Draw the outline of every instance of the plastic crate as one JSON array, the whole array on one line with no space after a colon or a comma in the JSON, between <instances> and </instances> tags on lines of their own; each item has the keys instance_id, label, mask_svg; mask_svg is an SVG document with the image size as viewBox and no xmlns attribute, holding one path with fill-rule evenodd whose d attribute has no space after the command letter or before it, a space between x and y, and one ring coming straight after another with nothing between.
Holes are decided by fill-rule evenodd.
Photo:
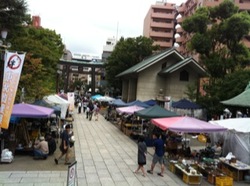
<instances>
[{"instance_id":1,"label":"plastic crate","mask_svg":"<svg viewBox=\"0 0 250 186\"><path fill-rule=\"evenodd\" d=\"M174 173L175 173L175 164L174 163L170 163L169 166L169 170Z\"/></svg>"},{"instance_id":2,"label":"plastic crate","mask_svg":"<svg viewBox=\"0 0 250 186\"><path fill-rule=\"evenodd\" d=\"M183 181L188 184L200 184L201 182L201 176L195 175L189 175L183 174Z\"/></svg>"},{"instance_id":3,"label":"plastic crate","mask_svg":"<svg viewBox=\"0 0 250 186\"><path fill-rule=\"evenodd\" d=\"M216 177L216 186L233 186L233 178L226 176L221 177L220 175L220 177Z\"/></svg>"},{"instance_id":4,"label":"plastic crate","mask_svg":"<svg viewBox=\"0 0 250 186\"><path fill-rule=\"evenodd\" d=\"M208 174L208 176L207 181L212 184L215 184L215 180L216 176L213 174Z\"/></svg>"}]
</instances>

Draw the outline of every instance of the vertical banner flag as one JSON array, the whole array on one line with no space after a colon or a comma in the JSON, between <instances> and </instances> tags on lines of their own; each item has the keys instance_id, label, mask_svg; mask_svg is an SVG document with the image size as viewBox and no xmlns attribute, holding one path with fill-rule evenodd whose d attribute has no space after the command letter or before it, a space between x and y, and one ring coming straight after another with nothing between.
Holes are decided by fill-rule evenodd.
<instances>
[{"instance_id":1,"label":"vertical banner flag","mask_svg":"<svg viewBox=\"0 0 250 186\"><path fill-rule=\"evenodd\" d=\"M4 75L2 85L2 95L1 99L0 116L0 127L6 129L8 129L11 115L15 98L17 89L19 82L25 56L25 53L20 54L6 51L5 53L4 60Z\"/></svg>"}]
</instances>

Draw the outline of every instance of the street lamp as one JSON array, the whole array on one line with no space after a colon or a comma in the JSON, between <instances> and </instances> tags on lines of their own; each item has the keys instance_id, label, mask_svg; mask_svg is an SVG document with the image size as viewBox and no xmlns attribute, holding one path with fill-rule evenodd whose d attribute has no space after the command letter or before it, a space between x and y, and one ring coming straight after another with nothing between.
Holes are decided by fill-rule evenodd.
<instances>
[{"instance_id":1,"label":"street lamp","mask_svg":"<svg viewBox=\"0 0 250 186\"><path fill-rule=\"evenodd\" d=\"M6 42L7 34L8 36L8 31L6 29L2 29L1 32L0 48L1 52L0 61L0 106L1 106L2 90L3 85L4 71L4 66L5 60L4 62L5 53L6 49L11 47L11 44L8 42Z\"/></svg>"}]
</instances>

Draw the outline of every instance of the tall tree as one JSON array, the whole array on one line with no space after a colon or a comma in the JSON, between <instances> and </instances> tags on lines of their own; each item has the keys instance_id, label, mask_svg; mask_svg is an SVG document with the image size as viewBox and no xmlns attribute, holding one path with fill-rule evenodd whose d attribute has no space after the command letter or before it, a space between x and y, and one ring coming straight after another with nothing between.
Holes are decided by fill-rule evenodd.
<instances>
[{"instance_id":1,"label":"tall tree","mask_svg":"<svg viewBox=\"0 0 250 186\"><path fill-rule=\"evenodd\" d=\"M200 8L191 16L185 19L182 24L183 29L190 34L191 38L188 43L188 49L199 54L200 59L199 62L204 65L209 75L210 82L203 86L207 94L203 101L207 100L206 105L207 109L213 113L211 114L217 113L221 110L221 106L218 102L222 99L222 95L220 91L223 91L221 84L224 80L227 74L234 73L240 69L244 69L250 63L250 56L249 49L242 43L242 39L250 32L250 15L246 12L239 12L239 8L235 6L233 2L229 0L225 0L224 2L215 7L204 7Z\"/></svg>"},{"instance_id":2,"label":"tall tree","mask_svg":"<svg viewBox=\"0 0 250 186\"><path fill-rule=\"evenodd\" d=\"M152 39L141 36L134 38L129 38L125 39L122 37L116 45L116 46L110 57L108 59L105 65L106 75L106 79L108 82L108 86L113 88L111 89L116 90L121 90L122 84L121 80L120 78L116 78L116 75L131 67L140 62L146 57L150 56L155 50L159 49L159 46L155 46L153 45L153 41Z\"/></svg>"},{"instance_id":3,"label":"tall tree","mask_svg":"<svg viewBox=\"0 0 250 186\"><path fill-rule=\"evenodd\" d=\"M18 26L22 25L25 21L27 17L26 18L27 8L27 4L25 0L1 0L0 3L0 29L5 29L12 30L16 28Z\"/></svg>"},{"instance_id":4,"label":"tall tree","mask_svg":"<svg viewBox=\"0 0 250 186\"><path fill-rule=\"evenodd\" d=\"M35 28L31 26L27 26L15 33L12 42L13 48L18 51L23 51L27 52L27 57L25 60L23 69L19 85L21 87L25 87L26 94L26 98L29 98L29 100L33 100L36 98L42 98L43 96L56 91L56 78L57 64L63 53L64 46L61 37L56 32L48 29L40 28ZM20 94L20 92L17 93Z\"/></svg>"}]
</instances>

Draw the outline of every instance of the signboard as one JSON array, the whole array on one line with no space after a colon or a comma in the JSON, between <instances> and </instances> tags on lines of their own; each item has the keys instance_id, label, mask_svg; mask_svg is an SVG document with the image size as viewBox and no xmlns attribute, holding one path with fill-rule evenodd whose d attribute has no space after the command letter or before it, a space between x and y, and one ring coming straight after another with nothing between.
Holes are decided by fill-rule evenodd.
<instances>
[{"instance_id":1,"label":"signboard","mask_svg":"<svg viewBox=\"0 0 250 186\"><path fill-rule=\"evenodd\" d=\"M75 186L76 184L76 176L77 178L76 173L76 169L77 161L74 162L70 165L68 167L68 171L67 182L67 186Z\"/></svg>"}]
</instances>

